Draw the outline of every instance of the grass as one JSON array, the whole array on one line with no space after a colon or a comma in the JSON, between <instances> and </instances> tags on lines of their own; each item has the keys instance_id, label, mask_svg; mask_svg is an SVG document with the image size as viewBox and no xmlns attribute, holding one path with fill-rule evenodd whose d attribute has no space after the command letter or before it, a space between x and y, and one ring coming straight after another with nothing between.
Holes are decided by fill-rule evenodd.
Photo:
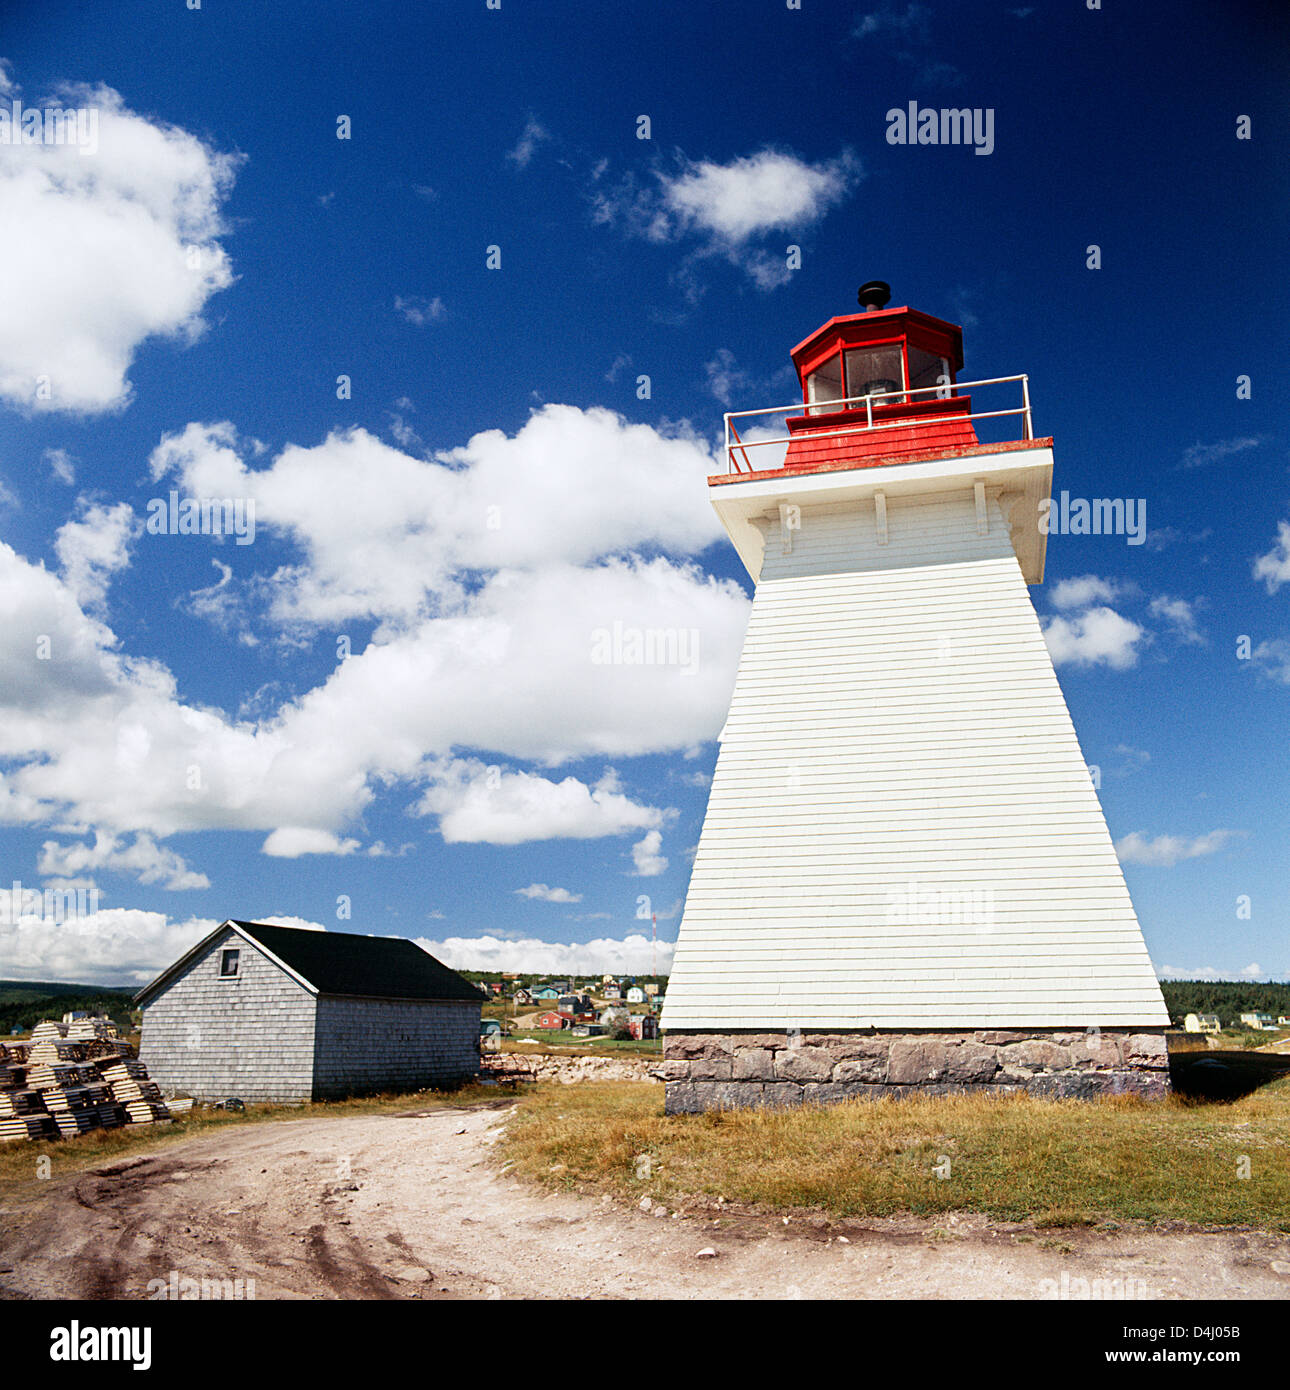
<instances>
[{"instance_id":1,"label":"grass","mask_svg":"<svg viewBox=\"0 0 1290 1390\"><path fill-rule=\"evenodd\" d=\"M300 1105L270 1104L249 1104L242 1113L195 1106L191 1112L169 1125L129 1125L64 1139L34 1142L20 1140L0 1144L0 1200L29 1187L43 1157L49 1160L48 1178L85 1171L144 1150L165 1149L189 1139L229 1127L272 1121L343 1117L353 1115L403 1112L411 1108L462 1107L513 1095L512 1089L495 1086L471 1085L456 1090L390 1094Z\"/></svg>"},{"instance_id":2,"label":"grass","mask_svg":"<svg viewBox=\"0 0 1290 1390\"><path fill-rule=\"evenodd\" d=\"M662 1115L662 1086L636 1083L540 1088L524 1100L495 1153L511 1174L561 1189L608 1193L634 1202L647 1195L674 1207L727 1201L766 1210L816 1209L836 1217L976 1211L997 1219L1057 1227L1138 1220L1290 1230L1290 1077L1231 1104L1198 1104L1175 1097L1160 1103L1124 1096L1092 1102L1052 1102L1023 1097L917 1097L775 1112L733 1111L681 1117ZM650 1176L637 1178L640 1155L650 1156ZM1238 1177L1242 1157L1249 1157L1251 1177ZM949 1177L935 1174L948 1157Z\"/></svg>"}]
</instances>

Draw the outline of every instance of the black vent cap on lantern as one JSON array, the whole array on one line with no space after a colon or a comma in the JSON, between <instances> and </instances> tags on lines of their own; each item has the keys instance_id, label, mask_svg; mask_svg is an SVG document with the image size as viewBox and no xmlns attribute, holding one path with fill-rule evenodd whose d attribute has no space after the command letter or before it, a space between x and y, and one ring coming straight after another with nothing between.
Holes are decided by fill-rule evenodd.
<instances>
[{"instance_id":1,"label":"black vent cap on lantern","mask_svg":"<svg viewBox=\"0 0 1290 1390\"><path fill-rule=\"evenodd\" d=\"M863 310L876 309L880 310L886 306L891 297L891 286L885 282L876 280L864 283L860 288L857 297L858 302Z\"/></svg>"}]
</instances>

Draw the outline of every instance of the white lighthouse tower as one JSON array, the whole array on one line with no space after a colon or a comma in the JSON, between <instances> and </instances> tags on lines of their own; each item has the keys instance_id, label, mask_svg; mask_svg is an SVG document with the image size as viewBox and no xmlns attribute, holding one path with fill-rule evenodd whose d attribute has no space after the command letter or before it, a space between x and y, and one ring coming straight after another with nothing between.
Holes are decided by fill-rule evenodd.
<instances>
[{"instance_id":1,"label":"white lighthouse tower","mask_svg":"<svg viewBox=\"0 0 1290 1390\"><path fill-rule=\"evenodd\" d=\"M801 413L761 411L727 417L727 471L709 478L710 498L757 588L686 903L663 1015L668 1111L775 1104L967 1087L1058 1095L1167 1092L1166 1007L1027 588L1043 581L1046 541L1038 516L1052 484L1052 439L1034 438L1025 376L961 384L961 328L910 308L888 308L889 287L873 281L860 290L861 313L831 319L791 351L804 394ZM978 430L1020 437L982 443Z\"/></svg>"}]
</instances>

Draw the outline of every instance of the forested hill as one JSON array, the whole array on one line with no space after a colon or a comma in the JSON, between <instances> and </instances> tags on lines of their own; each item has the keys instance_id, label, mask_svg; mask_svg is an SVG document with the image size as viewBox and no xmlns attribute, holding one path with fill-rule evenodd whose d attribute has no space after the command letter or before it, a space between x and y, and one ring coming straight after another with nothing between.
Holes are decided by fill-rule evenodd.
<instances>
[{"instance_id":1,"label":"forested hill","mask_svg":"<svg viewBox=\"0 0 1290 1390\"><path fill-rule=\"evenodd\" d=\"M1290 983L1264 983L1225 981L1167 981L1160 984L1171 1019L1180 1026L1186 1014L1193 1012L1217 1015L1225 1027L1238 1023L1240 1013L1256 1011L1269 1014L1274 1018L1290 1014Z\"/></svg>"},{"instance_id":2,"label":"forested hill","mask_svg":"<svg viewBox=\"0 0 1290 1390\"><path fill-rule=\"evenodd\" d=\"M77 983L0 980L0 1036L8 1036L15 1027L26 1031L45 1018L61 1019L64 1013L78 1011L107 1014L123 1029L128 1028L132 1006L131 1002L132 990Z\"/></svg>"}]
</instances>

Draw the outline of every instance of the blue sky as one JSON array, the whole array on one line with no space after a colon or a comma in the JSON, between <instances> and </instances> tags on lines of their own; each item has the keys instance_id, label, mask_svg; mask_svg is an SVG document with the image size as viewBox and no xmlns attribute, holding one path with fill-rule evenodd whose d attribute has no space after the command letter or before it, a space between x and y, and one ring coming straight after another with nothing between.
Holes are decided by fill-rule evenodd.
<instances>
[{"instance_id":1,"label":"blue sky","mask_svg":"<svg viewBox=\"0 0 1290 1390\"><path fill-rule=\"evenodd\" d=\"M724 411L791 401L788 349L880 276L903 302L964 325L967 378L1030 373L1037 432L1055 436L1056 491L1145 500L1148 538L1052 536L1037 605L1158 972L1284 978L1289 972L1285 729L1290 690L1290 479L1285 428L1287 26L1261 6L1178 4L1161 24L1147 7L782 4L369 3L34 5L15 0L0 27L7 108L51 103L96 113L95 148L1 144L0 465L6 708L0 727L0 835L7 883L98 891L97 910L61 923L33 911L0 925L0 975L133 982L148 978L218 920L259 917L413 937L463 967L649 970L651 911L667 966L747 612L748 584L705 499ZM253 499L255 539L148 533L148 503L170 493ZM909 105L992 110L994 148L889 144L888 112ZM694 669L596 664L588 643L615 622L700 634Z\"/></svg>"}]
</instances>

